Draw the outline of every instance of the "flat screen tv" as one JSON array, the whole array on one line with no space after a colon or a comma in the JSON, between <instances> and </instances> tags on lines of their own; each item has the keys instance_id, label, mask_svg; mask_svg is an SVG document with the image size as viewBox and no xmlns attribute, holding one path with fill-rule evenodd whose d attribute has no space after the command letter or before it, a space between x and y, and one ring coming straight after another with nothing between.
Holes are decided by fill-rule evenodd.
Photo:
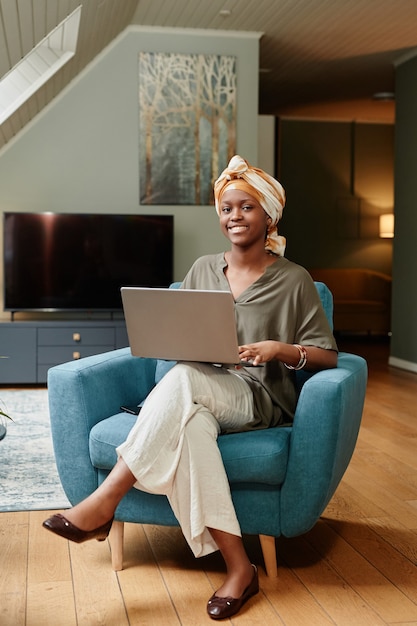
<instances>
[{"instance_id":1,"label":"flat screen tv","mask_svg":"<svg viewBox=\"0 0 417 626\"><path fill-rule=\"evenodd\" d=\"M3 233L4 237L4 308L8 311L53 311L58 310L99 311L116 311L122 308L120 286L139 286L166 287L173 281L173 215L142 215L35 213L4 213Z\"/></svg>"}]
</instances>

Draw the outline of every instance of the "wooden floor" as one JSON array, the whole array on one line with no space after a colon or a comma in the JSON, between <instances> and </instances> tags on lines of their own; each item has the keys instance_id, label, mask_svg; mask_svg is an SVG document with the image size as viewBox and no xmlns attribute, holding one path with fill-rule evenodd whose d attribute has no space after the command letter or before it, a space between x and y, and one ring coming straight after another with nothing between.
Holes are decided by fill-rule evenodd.
<instances>
[{"instance_id":1,"label":"wooden floor","mask_svg":"<svg viewBox=\"0 0 417 626\"><path fill-rule=\"evenodd\" d=\"M256 538L245 538L250 558L260 566L261 591L231 623L248 626L278 624L289 626L362 625L417 625L417 375L387 367L388 345L365 338L359 343L340 341L341 348L361 354L368 358L370 376L362 429L352 462L334 498L316 527L302 538L277 540L279 568L277 579L267 579L264 572L260 547ZM206 601L222 581L223 567L218 554L194 561L178 529L126 525L125 569L116 574L111 570L108 544L95 542L79 545L71 544L44 531L41 526L46 512L0 513L0 626L84 626L91 625L114 626L136 625L159 626L183 625L192 626L213 623L205 614Z\"/></svg>"}]
</instances>

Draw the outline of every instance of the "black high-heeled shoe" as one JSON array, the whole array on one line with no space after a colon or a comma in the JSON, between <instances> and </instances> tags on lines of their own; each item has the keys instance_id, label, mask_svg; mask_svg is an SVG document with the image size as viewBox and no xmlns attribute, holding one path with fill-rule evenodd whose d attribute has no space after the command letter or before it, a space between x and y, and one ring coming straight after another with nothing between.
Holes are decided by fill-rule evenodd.
<instances>
[{"instance_id":1,"label":"black high-heeled shoe","mask_svg":"<svg viewBox=\"0 0 417 626\"><path fill-rule=\"evenodd\" d=\"M80 529L69 521L61 514L55 514L43 522L43 527L52 532L64 538L77 543L81 543L90 540L95 539L99 541L104 541L107 537L110 531L113 522L113 518L100 527L90 531L85 531Z\"/></svg>"}]
</instances>

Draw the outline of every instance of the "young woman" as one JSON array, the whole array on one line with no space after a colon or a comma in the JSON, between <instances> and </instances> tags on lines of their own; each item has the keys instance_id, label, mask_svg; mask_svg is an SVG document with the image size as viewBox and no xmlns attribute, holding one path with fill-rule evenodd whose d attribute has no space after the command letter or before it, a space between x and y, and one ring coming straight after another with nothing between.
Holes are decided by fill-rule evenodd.
<instances>
[{"instance_id":1,"label":"young woman","mask_svg":"<svg viewBox=\"0 0 417 626\"><path fill-rule=\"evenodd\" d=\"M285 193L280 183L263 171L254 167L236 155L214 185L215 203L222 231L230 243L230 249L223 254L205 256L195 262L183 282L183 288L230 290L234 297L241 359L259 367L222 368L200 363L179 363L171 369L149 395L127 440L118 449L118 462L105 481L86 499L62 515L55 515L44 522L45 528L68 539L79 542L95 538L104 539L109 532L117 505L131 487L167 496L185 537L196 557L220 550L226 565L226 576L222 585L208 601L207 610L212 619L230 618L259 590L257 569L250 562L245 551L217 441L219 433L271 427L292 422L297 399L294 369L318 370L337 366L337 348L311 277L303 268L284 258L285 239L277 234L277 225L285 205Z\"/></svg>"}]
</instances>

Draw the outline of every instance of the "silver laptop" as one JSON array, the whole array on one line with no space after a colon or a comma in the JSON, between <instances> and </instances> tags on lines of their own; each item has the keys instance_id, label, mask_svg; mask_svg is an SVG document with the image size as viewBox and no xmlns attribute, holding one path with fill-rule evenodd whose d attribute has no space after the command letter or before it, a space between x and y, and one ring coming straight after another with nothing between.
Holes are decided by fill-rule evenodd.
<instances>
[{"instance_id":1,"label":"silver laptop","mask_svg":"<svg viewBox=\"0 0 417 626\"><path fill-rule=\"evenodd\" d=\"M239 357L233 296L230 292L216 291L128 287L122 287L121 293L130 347L132 355L173 360L207 362L217 364L239 364Z\"/></svg>"}]
</instances>

